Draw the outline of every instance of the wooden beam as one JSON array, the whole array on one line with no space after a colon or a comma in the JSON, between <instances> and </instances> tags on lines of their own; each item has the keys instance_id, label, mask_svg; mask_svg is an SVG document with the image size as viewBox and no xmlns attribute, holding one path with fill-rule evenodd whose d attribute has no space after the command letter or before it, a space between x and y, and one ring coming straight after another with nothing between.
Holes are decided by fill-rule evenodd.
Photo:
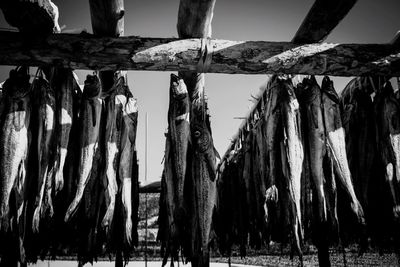
<instances>
[{"instance_id":1,"label":"wooden beam","mask_svg":"<svg viewBox=\"0 0 400 267\"><path fill-rule=\"evenodd\" d=\"M77 69L102 70L141 70L164 71L197 71L202 39L151 38L129 37L110 38L106 37L96 37L92 35L55 34L50 36L42 43L27 44L20 33L0 31L0 65L24 65L35 66L52 65ZM400 47L389 44L340 44L318 43L299 46L289 42L243 41L210 40L210 45L213 49L212 61L208 73L253 74L269 73L344 76L376 75L389 76L400 76Z\"/></svg>"},{"instance_id":2,"label":"wooden beam","mask_svg":"<svg viewBox=\"0 0 400 267\"><path fill-rule=\"evenodd\" d=\"M93 32L96 35L104 37L118 37L124 35L124 4L123 0L89 0L92 26ZM101 82L103 91L107 91L112 88L114 81L114 71L100 71L99 75Z\"/></svg>"},{"instance_id":3,"label":"wooden beam","mask_svg":"<svg viewBox=\"0 0 400 267\"><path fill-rule=\"evenodd\" d=\"M329 34L339 23L342 20L355 4L358 0L316 0L306 17L293 38L292 42L300 44L311 43L319 42L324 40Z\"/></svg>"}]
</instances>

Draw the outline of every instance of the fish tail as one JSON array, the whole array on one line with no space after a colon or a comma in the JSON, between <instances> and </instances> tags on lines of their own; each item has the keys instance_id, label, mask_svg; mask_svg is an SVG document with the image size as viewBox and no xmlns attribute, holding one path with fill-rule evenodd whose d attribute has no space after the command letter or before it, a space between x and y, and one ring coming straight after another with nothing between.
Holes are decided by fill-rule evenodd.
<instances>
[{"instance_id":1,"label":"fish tail","mask_svg":"<svg viewBox=\"0 0 400 267\"><path fill-rule=\"evenodd\" d=\"M47 181L44 181L41 186L41 187L38 198L36 200L35 206L36 206L33 217L32 222L32 229L34 233L38 233L39 231L40 215L42 211L42 201L43 199L46 182ZM45 170L45 173L47 173L47 170Z\"/></svg>"},{"instance_id":2,"label":"fish tail","mask_svg":"<svg viewBox=\"0 0 400 267\"><path fill-rule=\"evenodd\" d=\"M39 231L40 215L41 205L37 206L34 212L32 222L32 229L34 233L38 233Z\"/></svg>"},{"instance_id":3,"label":"fish tail","mask_svg":"<svg viewBox=\"0 0 400 267\"><path fill-rule=\"evenodd\" d=\"M302 241L302 232L301 234L302 228L299 214L298 213L298 208L295 201L293 199L289 202L291 202L291 215L292 233L293 237L292 244L292 250L295 249L298 254L299 258L302 258L302 251L301 247Z\"/></svg>"},{"instance_id":4,"label":"fish tail","mask_svg":"<svg viewBox=\"0 0 400 267\"><path fill-rule=\"evenodd\" d=\"M113 174L108 173L102 180L103 180L103 184L107 184L108 181L107 189L108 193L107 195L106 193L107 208L106 213L103 218L102 223L101 223L103 228L105 228L107 233L109 231L114 215L116 197L116 193L118 189L117 183L116 185L115 180L115 175ZM107 172L109 171L108 169Z\"/></svg>"},{"instance_id":5,"label":"fish tail","mask_svg":"<svg viewBox=\"0 0 400 267\"><path fill-rule=\"evenodd\" d=\"M53 179L55 175L53 169L51 169L48 173L47 177L46 178L46 188L44 196L44 201L43 208L41 212L41 216L44 217L45 213L48 211L49 211L49 215L51 218L54 214L54 211L52 199L52 191L54 179Z\"/></svg>"},{"instance_id":6,"label":"fish tail","mask_svg":"<svg viewBox=\"0 0 400 267\"><path fill-rule=\"evenodd\" d=\"M210 261L209 252L207 248L205 251L204 249L199 257L198 265L197 265L198 267L205 266L209 266L209 259ZM192 266L196 266L196 264L195 264Z\"/></svg>"},{"instance_id":7,"label":"fish tail","mask_svg":"<svg viewBox=\"0 0 400 267\"><path fill-rule=\"evenodd\" d=\"M44 216L44 213L48 211L49 211L49 216L52 217L53 217L54 213L54 208L51 195L51 192L50 192L46 194L45 199L45 203L44 207L45 207L42 212L42 216Z\"/></svg>"},{"instance_id":8,"label":"fish tail","mask_svg":"<svg viewBox=\"0 0 400 267\"><path fill-rule=\"evenodd\" d=\"M164 256L162 262L162 267L163 267L167 264L169 255L170 253L170 246L168 245L167 244Z\"/></svg>"},{"instance_id":9,"label":"fish tail","mask_svg":"<svg viewBox=\"0 0 400 267\"><path fill-rule=\"evenodd\" d=\"M64 186L64 179L63 170L58 168L57 173L56 171L55 182L55 194L56 194L62 190Z\"/></svg>"},{"instance_id":10,"label":"fish tail","mask_svg":"<svg viewBox=\"0 0 400 267\"><path fill-rule=\"evenodd\" d=\"M128 245L131 245L132 239L132 222L131 218L128 217L125 224L125 234L126 240Z\"/></svg>"},{"instance_id":11,"label":"fish tail","mask_svg":"<svg viewBox=\"0 0 400 267\"><path fill-rule=\"evenodd\" d=\"M74 216L77 210L81 200L83 196L83 190L78 190L75 197L70 205L67 210L66 214L64 218L64 221L67 222Z\"/></svg>"},{"instance_id":12,"label":"fish tail","mask_svg":"<svg viewBox=\"0 0 400 267\"><path fill-rule=\"evenodd\" d=\"M354 213L357 217L358 223L362 225L366 224L365 223L365 219L363 209L359 201L357 200L356 202L351 204L351 207Z\"/></svg>"},{"instance_id":13,"label":"fish tail","mask_svg":"<svg viewBox=\"0 0 400 267\"><path fill-rule=\"evenodd\" d=\"M110 198L110 202L107 208L106 214L105 214L101 224L104 229L105 227L107 233L109 232L111 223L114 216L115 204L115 196Z\"/></svg>"}]
</instances>

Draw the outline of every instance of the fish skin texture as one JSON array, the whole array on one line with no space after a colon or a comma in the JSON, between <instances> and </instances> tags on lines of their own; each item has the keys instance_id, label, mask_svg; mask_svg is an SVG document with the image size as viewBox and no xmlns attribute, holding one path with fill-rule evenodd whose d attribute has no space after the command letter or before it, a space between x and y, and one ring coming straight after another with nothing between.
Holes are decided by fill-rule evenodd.
<instances>
[{"instance_id":1,"label":"fish skin texture","mask_svg":"<svg viewBox=\"0 0 400 267\"><path fill-rule=\"evenodd\" d=\"M55 130L55 97L53 88L47 81L42 78L39 78L34 81L33 89L37 96L38 101L36 105L38 109L37 119L38 123L38 140L37 144L38 162L38 175L36 196L34 206L35 208L32 221L32 229L34 233L39 232L39 226L41 218L43 218L46 211L49 210L51 217L53 210L51 195L53 174L52 168L53 166L52 155L53 141Z\"/></svg>"},{"instance_id":2,"label":"fish skin texture","mask_svg":"<svg viewBox=\"0 0 400 267\"><path fill-rule=\"evenodd\" d=\"M324 120L328 147L329 148L336 174L337 179L337 183L343 187L345 193L349 198L351 202L350 205L353 212L360 224L365 224L364 212L362 207L356 196L354 189L346 152L345 137L344 130L342 126L340 110L339 99L333 87L333 82L326 76L323 81L321 89L322 91L322 100Z\"/></svg>"},{"instance_id":3,"label":"fish skin texture","mask_svg":"<svg viewBox=\"0 0 400 267\"><path fill-rule=\"evenodd\" d=\"M102 107L102 101L100 97L101 90L100 86L100 82L97 76L92 76L88 75L85 84L82 97L80 117L81 117L81 129L79 139L80 137L80 160L78 170L78 181L77 190L73 200L67 210L64 220L67 223L74 214L75 214L81 201L87 184L89 180L92 168L94 163L93 160L98 148L100 119Z\"/></svg>"},{"instance_id":4,"label":"fish skin texture","mask_svg":"<svg viewBox=\"0 0 400 267\"><path fill-rule=\"evenodd\" d=\"M63 174L66 158L73 118L73 98L74 100L73 94L75 83L76 83L71 69L57 69L55 79L57 83L58 88L57 89L57 122L58 124L56 138L57 136L57 164L55 178L55 192L56 194L62 190L64 186L64 174Z\"/></svg>"},{"instance_id":5,"label":"fish skin texture","mask_svg":"<svg viewBox=\"0 0 400 267\"><path fill-rule=\"evenodd\" d=\"M26 180L27 159L28 155L29 141L30 105L30 96L28 92L30 85L27 81L26 85L8 80L4 83L3 92L3 97L2 101L5 105L3 111L2 127L0 143L0 162L2 167L0 169L0 186L1 190L0 201L0 232L5 232L9 229L10 223L10 208L9 204L11 192L16 185L17 195L24 196L24 192ZM17 221L19 221L20 212L19 211ZM17 207L19 210L21 207Z\"/></svg>"},{"instance_id":6,"label":"fish skin texture","mask_svg":"<svg viewBox=\"0 0 400 267\"><path fill-rule=\"evenodd\" d=\"M281 103L282 107L282 113L284 133L284 137L283 141L285 149L284 154L286 156L287 168L287 176L286 176L290 202L288 207L291 215L291 219L292 233L294 237L294 245L302 261L302 254L301 245L303 237L303 233L300 200L301 202L301 176L303 165L304 155L303 144L301 134L301 126L299 104L296 98L293 86L289 80L282 80L282 99Z\"/></svg>"}]
</instances>

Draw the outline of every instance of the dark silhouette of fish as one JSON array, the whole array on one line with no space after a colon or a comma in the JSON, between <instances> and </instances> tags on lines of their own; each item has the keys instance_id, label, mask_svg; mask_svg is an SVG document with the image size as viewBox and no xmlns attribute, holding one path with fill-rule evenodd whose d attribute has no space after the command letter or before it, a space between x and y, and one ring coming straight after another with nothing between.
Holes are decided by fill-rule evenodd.
<instances>
[{"instance_id":1,"label":"dark silhouette of fish","mask_svg":"<svg viewBox=\"0 0 400 267\"><path fill-rule=\"evenodd\" d=\"M80 160L78 170L78 181L77 190L74 198L67 211L64 219L67 223L76 212L81 201L87 184L91 175L92 168L94 163L93 160L99 145L99 130L102 105L102 99L100 98L101 88L99 78L95 75L88 75L86 79L82 97L80 117L81 122L80 139Z\"/></svg>"},{"instance_id":2,"label":"dark silhouette of fish","mask_svg":"<svg viewBox=\"0 0 400 267\"><path fill-rule=\"evenodd\" d=\"M4 108L1 115L2 118L0 146L0 162L1 166L0 171L0 232L5 232L9 230L11 216L10 205L10 201L15 201L17 212L13 211L17 214L16 220L18 223L25 205L27 160L28 156L29 142L30 136L29 131L31 107L29 76L22 67L19 71L13 70L10 73L10 78L6 80L3 86L3 94ZM14 188L16 195L21 199L11 199L11 193Z\"/></svg>"},{"instance_id":3,"label":"dark silhouette of fish","mask_svg":"<svg viewBox=\"0 0 400 267\"><path fill-rule=\"evenodd\" d=\"M57 147L56 161L57 165L56 167L55 182L55 192L56 194L62 190L64 186L64 176L63 172L66 158L73 118L73 95L76 84L73 72L69 69L65 69L57 68L54 79L57 87L56 89L57 103L57 125L56 129Z\"/></svg>"},{"instance_id":4,"label":"dark silhouette of fish","mask_svg":"<svg viewBox=\"0 0 400 267\"><path fill-rule=\"evenodd\" d=\"M385 180L390 190L390 200L392 207L393 216L396 218L400 218L400 198L398 186L400 179L400 105L395 97L393 89L390 82L387 82L376 96L375 99L376 133L376 140L378 148L378 156L380 161L384 168Z\"/></svg>"},{"instance_id":5,"label":"dark silhouette of fish","mask_svg":"<svg viewBox=\"0 0 400 267\"><path fill-rule=\"evenodd\" d=\"M299 104L295 95L293 86L290 80L281 79L280 81L282 93L281 94L281 110L283 126L283 150L281 151L283 160L283 172L287 182L287 187L289 195L289 202L287 208L289 209L290 219L290 224L292 228L292 234L294 238L293 244L299 255L301 264L302 262L302 254L301 245L303 237L302 219L300 202L301 200L301 176L303 165L304 153L303 146L303 142L301 134L301 122Z\"/></svg>"},{"instance_id":6,"label":"dark silhouette of fish","mask_svg":"<svg viewBox=\"0 0 400 267\"><path fill-rule=\"evenodd\" d=\"M350 206L357 220L361 225L365 225L364 211L356 196L353 185L346 152L345 137L344 130L342 126L339 101L339 98L333 86L333 82L326 76L323 80L321 88L322 96L323 114L326 134L327 146L329 148L337 179L337 183L341 185L345 193L350 200Z\"/></svg>"},{"instance_id":7,"label":"dark silhouette of fish","mask_svg":"<svg viewBox=\"0 0 400 267\"><path fill-rule=\"evenodd\" d=\"M48 209L51 217L54 212L51 195L53 177L53 170L52 152L55 130L55 113L56 103L54 91L52 87L43 77L38 77L33 83L33 92L36 96L37 103L35 106L38 110L36 122L38 122L38 131L37 135L38 139L37 143L38 169L38 175L36 196L34 204L34 208L35 208L32 221L32 228L33 232L39 232L39 228L40 220Z\"/></svg>"}]
</instances>

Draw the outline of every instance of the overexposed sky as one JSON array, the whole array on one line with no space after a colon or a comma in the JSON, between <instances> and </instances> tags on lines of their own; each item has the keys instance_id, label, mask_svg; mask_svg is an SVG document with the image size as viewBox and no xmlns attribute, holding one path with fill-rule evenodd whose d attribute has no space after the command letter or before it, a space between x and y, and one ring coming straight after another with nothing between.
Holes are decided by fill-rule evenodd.
<instances>
[{"instance_id":1,"label":"overexposed sky","mask_svg":"<svg viewBox=\"0 0 400 267\"><path fill-rule=\"evenodd\" d=\"M212 37L220 39L242 40L290 41L293 37L312 4L313 0L217 0L214 12ZM128 71L129 86L134 95L138 99L139 111L139 120L137 140L137 147L140 167L139 180L144 181L144 138L145 132L144 120L146 112L149 118L148 131L149 144L148 157L148 182L160 179L165 142L164 133L167 127L168 94L170 72ZM252 105L251 94L256 95L260 87L266 81L267 75L244 75L206 74L206 91L209 101L209 106L211 117L211 124L215 147L222 156L229 144L229 140L237 131L241 121L233 117L244 117ZM400 0L360 0L327 39L327 42L350 43L382 43L389 42L400 28ZM177 37L176 26L179 0L125 0L125 35L136 35L144 37ZM89 1L75 0L52 0L59 8L60 13L59 24L68 30L84 28L91 32ZM350 78L333 78L337 92L341 91ZM0 66L0 82L5 80L11 67ZM0 27L9 28L1 13L0 18ZM82 84L87 72L83 71L77 71Z\"/></svg>"}]
</instances>

